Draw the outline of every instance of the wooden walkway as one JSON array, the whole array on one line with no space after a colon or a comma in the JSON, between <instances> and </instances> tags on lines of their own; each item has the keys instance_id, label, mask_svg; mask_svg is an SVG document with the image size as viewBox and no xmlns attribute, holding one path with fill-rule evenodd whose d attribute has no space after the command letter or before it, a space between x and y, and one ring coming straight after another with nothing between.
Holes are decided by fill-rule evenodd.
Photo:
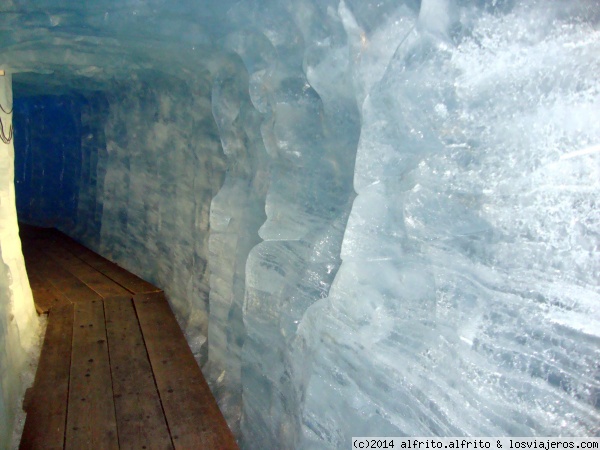
<instances>
[{"instance_id":1,"label":"wooden walkway","mask_svg":"<svg viewBox=\"0 0 600 450\"><path fill-rule=\"evenodd\" d=\"M221 413L161 290L82 246L58 231L21 226L21 236L28 274L38 312L48 314L48 325L34 384L27 394L23 405L27 416L20 445L21 449L238 449L237 445Z\"/></svg>"}]
</instances>

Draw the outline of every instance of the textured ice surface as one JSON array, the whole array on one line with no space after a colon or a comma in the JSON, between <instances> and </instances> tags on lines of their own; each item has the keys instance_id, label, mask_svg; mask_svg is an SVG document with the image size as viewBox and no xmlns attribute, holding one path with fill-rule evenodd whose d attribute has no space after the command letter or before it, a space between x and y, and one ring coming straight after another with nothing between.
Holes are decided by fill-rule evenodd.
<instances>
[{"instance_id":1,"label":"textured ice surface","mask_svg":"<svg viewBox=\"0 0 600 450\"><path fill-rule=\"evenodd\" d=\"M208 339L207 375L226 416L245 448L346 448L352 435L594 435L599 433L600 357L600 223L597 202L600 186L600 57L600 7L593 1L334 0L174 2L154 1L60 3L48 1L2 2L0 65L15 73L15 89L25 97L51 93L80 97L81 169L77 171L77 211L73 225L64 229L133 271L164 287L200 360L205 335Z\"/></svg>"},{"instance_id":2,"label":"textured ice surface","mask_svg":"<svg viewBox=\"0 0 600 450\"><path fill-rule=\"evenodd\" d=\"M357 193L342 245L342 264L328 298L319 302L306 314L301 330L309 372L303 409L303 441L316 449L324 441L343 447L349 435L591 435L598 433L598 369L595 362L600 352L598 231L600 223L595 199L598 193L600 128L595 124L599 109L596 56L600 49L597 30L560 4L541 9L517 4L506 13L465 10L471 17L440 35L440 21L422 15L425 3L415 29L407 33L391 26L386 32L404 39L362 104L362 127L353 182Z\"/></svg>"},{"instance_id":3,"label":"textured ice surface","mask_svg":"<svg viewBox=\"0 0 600 450\"><path fill-rule=\"evenodd\" d=\"M8 448L12 434L12 430L19 399L24 389L21 376L26 362L25 353L33 344L37 329L37 325L31 292L28 282L19 239L15 201L14 168L14 154L13 141L8 130L12 129L12 110L13 103L11 79L10 75L0 76L0 117L3 133L0 143L0 449Z\"/></svg>"},{"instance_id":4,"label":"textured ice surface","mask_svg":"<svg viewBox=\"0 0 600 450\"><path fill-rule=\"evenodd\" d=\"M152 79L120 86L107 96L109 107L104 125L106 148L105 159L102 163L105 171L101 189L102 209L99 250L166 290L177 314L186 326L206 335L208 315L208 274L207 263L210 202L222 183L224 166L222 150L219 145L206 85L191 85L176 79Z\"/></svg>"},{"instance_id":5,"label":"textured ice surface","mask_svg":"<svg viewBox=\"0 0 600 450\"><path fill-rule=\"evenodd\" d=\"M39 226L73 227L77 210L81 168L85 165L81 160L81 110L83 99L73 96L46 96L22 99L15 101L14 124L17 141L15 184L17 191L17 206L20 220ZM45 177L43 173L52 173L58 176Z\"/></svg>"}]
</instances>

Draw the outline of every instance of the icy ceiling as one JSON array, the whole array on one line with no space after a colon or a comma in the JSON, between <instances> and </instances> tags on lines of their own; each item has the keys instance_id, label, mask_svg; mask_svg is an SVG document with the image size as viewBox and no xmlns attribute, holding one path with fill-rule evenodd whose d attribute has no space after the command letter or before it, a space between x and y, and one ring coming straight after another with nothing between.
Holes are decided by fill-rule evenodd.
<instances>
[{"instance_id":1,"label":"icy ceiling","mask_svg":"<svg viewBox=\"0 0 600 450\"><path fill-rule=\"evenodd\" d=\"M54 141L45 154L59 154L59 190L70 186L59 226L116 261L164 287L200 361L208 340L208 363L204 366L227 418L245 448L348 448L351 436L448 435L597 435L600 431L600 215L597 203L600 187L600 8L596 1L443 0L136 1L0 1L0 66L14 75L16 144L32 154ZM58 121L52 111L60 105L69 119Z\"/></svg>"}]
</instances>

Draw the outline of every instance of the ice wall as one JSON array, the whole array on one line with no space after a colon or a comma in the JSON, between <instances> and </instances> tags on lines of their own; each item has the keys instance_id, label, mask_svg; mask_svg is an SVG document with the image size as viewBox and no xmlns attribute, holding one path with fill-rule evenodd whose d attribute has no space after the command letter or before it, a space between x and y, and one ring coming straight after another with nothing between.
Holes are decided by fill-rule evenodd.
<instances>
[{"instance_id":1,"label":"ice wall","mask_svg":"<svg viewBox=\"0 0 600 450\"><path fill-rule=\"evenodd\" d=\"M379 25L377 32L401 43L394 52L371 59L368 36L360 40L357 18L341 5L340 12L350 36L355 35L357 93L365 93L354 183L357 194L341 248L343 263L328 297L311 308L301 326L302 345L308 346L306 400L302 406L304 447L346 447L349 435L594 435L598 433L598 369L594 362L599 356L598 225L597 207L600 130L595 123L599 109L595 56L600 48L594 22L586 24L591 5L545 5L517 4L506 11L459 9L458 23L440 21L440 1L430 10L424 1L418 18L399 12L394 21Z\"/></svg>"},{"instance_id":2,"label":"ice wall","mask_svg":"<svg viewBox=\"0 0 600 450\"><path fill-rule=\"evenodd\" d=\"M226 43L243 61L249 76L248 89L253 105L263 116L260 130L270 167L265 203L266 220L258 232L263 241L251 250L246 263L243 321L245 334L241 355L242 408L241 434L249 446L270 448L275 444L290 447L298 444L302 373L297 373L293 352L297 327L308 307L326 295L340 262L339 249L354 192L351 178L359 128L358 108L351 92L351 81L347 76L348 55L343 48L344 37L341 25L327 23L325 5L304 3L301 8L273 2L240 2L228 15L236 30L227 36ZM230 353L227 360L236 362Z\"/></svg>"},{"instance_id":3,"label":"ice wall","mask_svg":"<svg viewBox=\"0 0 600 450\"><path fill-rule=\"evenodd\" d=\"M12 134L12 112L13 106L11 76L2 74L0 78L0 114L2 137L0 141L0 449L8 448L12 433L12 428L18 401L23 392L20 375L25 363L25 352L33 343L37 325L32 297L27 278L19 239L15 203L14 172L14 152Z\"/></svg>"},{"instance_id":4,"label":"ice wall","mask_svg":"<svg viewBox=\"0 0 600 450\"><path fill-rule=\"evenodd\" d=\"M600 6L590 1L473 1L243 0L207 4L154 2L80 2L67 6L40 1L3 6L18 32L0 45L0 65L9 62L23 91L36 96L47 86L60 93L76 92L87 100L81 107L81 165L74 235L116 261L165 288L201 362L208 337L208 363L204 369L229 422L245 448L347 448L351 435L594 435L598 433L600 330L598 179L600 134L598 69Z\"/></svg>"},{"instance_id":5,"label":"ice wall","mask_svg":"<svg viewBox=\"0 0 600 450\"><path fill-rule=\"evenodd\" d=\"M223 183L224 159L211 111L210 90L202 79L193 84L176 78L147 75L144 79L111 85L111 90L89 97L82 109L81 124L83 130L80 136L83 162L76 225L63 229L116 262L165 289L182 325L188 329L190 339L199 339L207 334L209 278L207 264L210 201Z\"/></svg>"},{"instance_id":6,"label":"ice wall","mask_svg":"<svg viewBox=\"0 0 600 450\"><path fill-rule=\"evenodd\" d=\"M238 434L242 403L241 355L246 337L243 307L244 295L246 287L246 263L250 250L260 242L258 231L265 219L265 197L268 186L270 163L261 135L262 115L253 107L248 91L248 73L239 57L231 55L226 58L215 77L212 89L212 113L218 128L222 148L227 159L228 169L223 185L216 196L212 199L210 211L209 266L210 273L209 324L208 332L209 348L209 364L205 368L213 382L213 390L217 395L221 407L232 429Z\"/></svg>"},{"instance_id":7,"label":"ice wall","mask_svg":"<svg viewBox=\"0 0 600 450\"><path fill-rule=\"evenodd\" d=\"M29 98L15 101L14 123L15 145L15 182L17 206L20 221L43 227L47 226L70 229L75 227L79 188L81 181L80 171L83 165L81 159L81 110L83 99L75 96L46 96ZM44 176L45 172L55 176Z\"/></svg>"},{"instance_id":8,"label":"ice wall","mask_svg":"<svg viewBox=\"0 0 600 450\"><path fill-rule=\"evenodd\" d=\"M81 164L77 186L77 204L75 218L63 231L79 239L91 248L98 250L100 246L104 193L104 182L108 157L105 130L105 124L109 108L106 96L101 91L78 98L82 101L79 110L80 116L78 121L80 128L79 143Z\"/></svg>"}]
</instances>

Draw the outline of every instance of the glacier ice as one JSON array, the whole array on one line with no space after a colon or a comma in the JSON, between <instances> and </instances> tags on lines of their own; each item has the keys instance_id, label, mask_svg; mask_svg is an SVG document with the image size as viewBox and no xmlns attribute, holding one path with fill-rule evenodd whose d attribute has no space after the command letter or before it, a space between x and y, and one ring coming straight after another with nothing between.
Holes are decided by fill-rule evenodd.
<instances>
[{"instance_id":1,"label":"glacier ice","mask_svg":"<svg viewBox=\"0 0 600 450\"><path fill-rule=\"evenodd\" d=\"M352 435L597 435L600 431L600 289L599 227L600 149L600 5L587 0L540 2L532 0L229 0L217 2L167 1L77 2L0 0L0 67L13 74L16 110L17 181L26 162L53 178L44 181L31 174L34 186L47 186L43 199L25 182L17 184L19 213L36 223L49 221L106 256L164 288L226 416L244 448L346 448ZM54 160L43 160L44 145L56 147Z\"/></svg>"},{"instance_id":2,"label":"glacier ice","mask_svg":"<svg viewBox=\"0 0 600 450\"><path fill-rule=\"evenodd\" d=\"M1 74L0 79L0 119L2 123L2 140L0 140L0 449L8 448L12 435L12 427L15 420L17 404L24 391L22 375L27 361L25 353L34 347L38 326L31 291L28 282L19 239L15 198L14 169L14 142L8 130L12 129L13 101L11 78L10 74Z\"/></svg>"}]
</instances>

